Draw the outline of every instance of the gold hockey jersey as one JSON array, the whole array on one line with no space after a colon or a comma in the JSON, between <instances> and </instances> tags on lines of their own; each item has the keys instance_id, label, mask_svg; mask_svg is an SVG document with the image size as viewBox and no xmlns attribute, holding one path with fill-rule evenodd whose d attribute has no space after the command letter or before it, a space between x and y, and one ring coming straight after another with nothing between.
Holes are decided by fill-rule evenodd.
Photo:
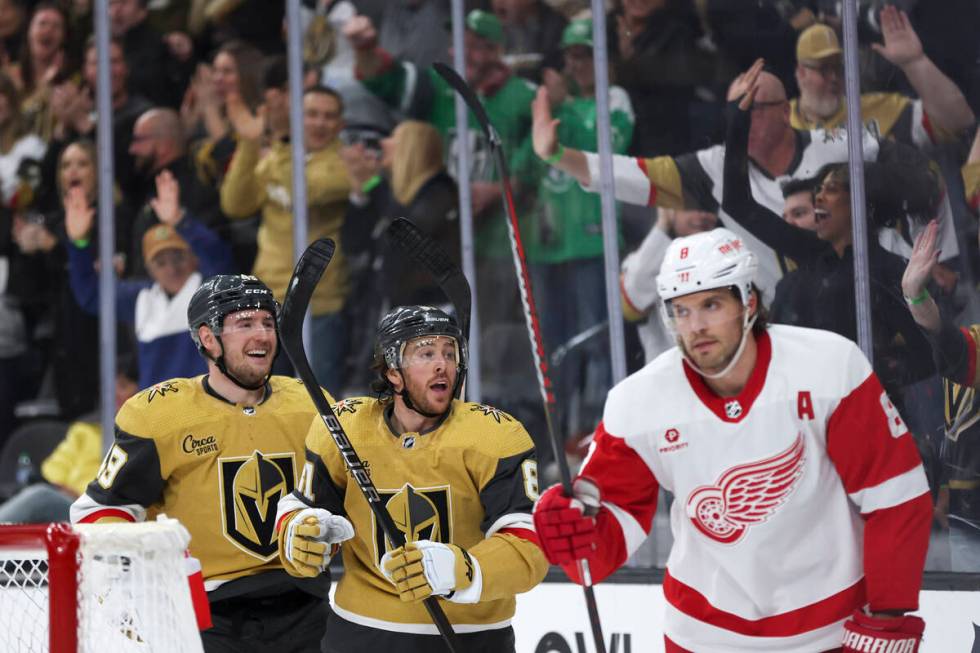
<instances>
[{"instance_id":1,"label":"gold hockey jersey","mask_svg":"<svg viewBox=\"0 0 980 653\"><path fill-rule=\"evenodd\" d=\"M72 522L93 522L114 517L136 522L163 514L179 520L191 533L190 553L201 561L206 588L212 590L222 582L279 568L275 524L277 500L293 491L303 457L305 435L316 412L302 383L294 378L271 376L263 402L253 406L236 405L222 398L209 387L205 375L193 378L176 378L148 388L128 400L116 416L115 439L96 476L70 510Z\"/></svg>"},{"instance_id":2,"label":"gold hockey jersey","mask_svg":"<svg viewBox=\"0 0 980 653\"><path fill-rule=\"evenodd\" d=\"M892 137L901 142L922 147L927 146L939 141L951 139L951 135L932 124L923 108L921 100L912 99L897 93L872 92L862 94L860 99L861 113L864 124L881 137ZM847 104L842 100L841 105L834 115L824 121L811 121L802 114L799 105L799 98L795 98L790 102L791 110L790 121L793 128L802 130L846 128Z\"/></svg>"},{"instance_id":3,"label":"gold hockey jersey","mask_svg":"<svg viewBox=\"0 0 980 653\"><path fill-rule=\"evenodd\" d=\"M426 539L465 547L482 568L483 588L479 603L462 604L439 600L456 632L472 632L507 626L516 608L515 594L527 591L543 579L548 565L534 538L531 510L538 495L536 463L533 442L523 426L510 415L493 407L456 400L444 421L430 432L395 435L385 416L386 405L373 398L351 398L340 401L333 409L396 525L410 541ZM341 618L365 626L403 633L438 634L422 603L404 603L379 568L382 555L392 547L382 532L356 482L349 475L339 450L319 418L315 419L307 438L307 460L296 491L280 503L280 540L292 512L310 505L346 516L354 525L355 537L341 546L345 572L337 587L333 609Z\"/></svg>"}]
</instances>

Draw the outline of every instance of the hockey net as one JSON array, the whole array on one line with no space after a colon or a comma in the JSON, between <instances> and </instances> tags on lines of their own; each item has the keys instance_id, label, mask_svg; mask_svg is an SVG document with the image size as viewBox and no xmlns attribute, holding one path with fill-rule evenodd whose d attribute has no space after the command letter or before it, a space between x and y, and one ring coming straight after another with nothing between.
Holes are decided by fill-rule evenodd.
<instances>
[{"instance_id":1,"label":"hockey net","mask_svg":"<svg viewBox=\"0 0 980 653\"><path fill-rule=\"evenodd\" d=\"M0 525L0 651L7 653L103 653L198 652L202 650L183 562L190 535L175 519L134 524L50 525Z\"/></svg>"}]
</instances>

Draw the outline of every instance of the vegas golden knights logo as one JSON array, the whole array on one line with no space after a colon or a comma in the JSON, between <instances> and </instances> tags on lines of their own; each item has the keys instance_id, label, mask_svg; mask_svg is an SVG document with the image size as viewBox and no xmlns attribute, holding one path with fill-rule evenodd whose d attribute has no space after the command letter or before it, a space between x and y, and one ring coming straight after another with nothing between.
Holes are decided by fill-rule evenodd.
<instances>
[{"instance_id":1,"label":"vegas golden knights logo","mask_svg":"<svg viewBox=\"0 0 980 653\"><path fill-rule=\"evenodd\" d=\"M410 484L406 484L399 491L379 490L379 494L397 528L405 534L406 541L428 540L445 543L452 542L451 521L451 506L449 485L430 488L415 488ZM380 565L381 558L388 549L393 548L375 521L374 525L376 564Z\"/></svg>"},{"instance_id":2,"label":"vegas golden knights logo","mask_svg":"<svg viewBox=\"0 0 980 653\"><path fill-rule=\"evenodd\" d=\"M222 518L224 535L243 551L265 561L272 560L277 554L277 540L275 534L275 521L278 501L294 489L293 453L264 454L256 450L251 456L219 459L219 483L221 491Z\"/></svg>"},{"instance_id":3,"label":"vegas golden knights logo","mask_svg":"<svg viewBox=\"0 0 980 653\"><path fill-rule=\"evenodd\" d=\"M945 419L946 437L953 441L957 441L961 433L974 424L980 417L980 401L974 388L953 383L947 379L944 379L944 386L946 403L945 408Z\"/></svg>"}]
</instances>

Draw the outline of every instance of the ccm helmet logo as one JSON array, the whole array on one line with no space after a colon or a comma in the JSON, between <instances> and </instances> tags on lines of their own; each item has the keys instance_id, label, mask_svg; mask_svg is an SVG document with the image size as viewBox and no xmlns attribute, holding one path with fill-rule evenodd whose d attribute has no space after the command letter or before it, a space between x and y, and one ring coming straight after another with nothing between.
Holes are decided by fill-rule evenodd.
<instances>
[{"instance_id":1,"label":"ccm helmet logo","mask_svg":"<svg viewBox=\"0 0 980 653\"><path fill-rule=\"evenodd\" d=\"M263 289L244 289L244 294L266 294L267 291Z\"/></svg>"}]
</instances>

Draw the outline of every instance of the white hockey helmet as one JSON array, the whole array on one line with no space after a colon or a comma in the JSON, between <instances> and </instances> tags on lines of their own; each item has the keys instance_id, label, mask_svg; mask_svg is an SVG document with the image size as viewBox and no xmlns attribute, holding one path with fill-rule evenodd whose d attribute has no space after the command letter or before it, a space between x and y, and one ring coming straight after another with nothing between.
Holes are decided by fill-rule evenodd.
<instances>
[{"instance_id":1,"label":"white hockey helmet","mask_svg":"<svg viewBox=\"0 0 980 653\"><path fill-rule=\"evenodd\" d=\"M716 228L712 230L673 240L667 250L657 280L658 291L665 307L671 299L696 292L735 286L743 303L747 307L757 267L756 257L739 237L726 228Z\"/></svg>"}]
</instances>

